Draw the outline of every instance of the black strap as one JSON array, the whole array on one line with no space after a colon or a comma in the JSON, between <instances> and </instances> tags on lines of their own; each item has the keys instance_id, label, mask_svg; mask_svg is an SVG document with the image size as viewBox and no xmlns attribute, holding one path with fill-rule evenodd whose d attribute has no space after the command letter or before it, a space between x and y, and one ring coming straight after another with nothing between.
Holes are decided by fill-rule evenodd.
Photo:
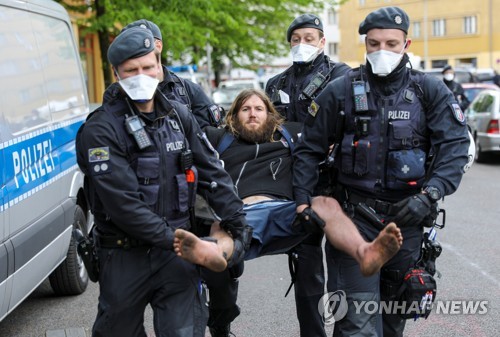
<instances>
[{"instance_id":1,"label":"black strap","mask_svg":"<svg viewBox=\"0 0 500 337\"><path fill-rule=\"evenodd\" d=\"M289 270L291 278L291 282L286 292L284 297L287 297L293 285L295 284L296 280L297 270L296 272L296 267L298 264L298 254L293 250L289 252L288 253L288 262Z\"/></svg>"}]
</instances>

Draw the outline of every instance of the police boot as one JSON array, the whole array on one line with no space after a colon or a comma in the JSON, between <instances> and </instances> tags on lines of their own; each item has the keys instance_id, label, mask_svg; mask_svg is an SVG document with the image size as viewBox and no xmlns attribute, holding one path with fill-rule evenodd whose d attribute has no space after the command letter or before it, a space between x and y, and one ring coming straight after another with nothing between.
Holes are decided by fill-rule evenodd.
<instances>
[{"instance_id":1,"label":"police boot","mask_svg":"<svg viewBox=\"0 0 500 337\"><path fill-rule=\"evenodd\" d=\"M209 327L209 330L212 337L226 337L235 336L234 334L230 332L230 324L223 326L215 326Z\"/></svg>"},{"instance_id":2,"label":"police boot","mask_svg":"<svg viewBox=\"0 0 500 337\"><path fill-rule=\"evenodd\" d=\"M318 309L318 304L324 293L325 281L321 245L301 244L295 248L298 258L296 265L295 297L297 317L299 322L301 337L326 337L323 319Z\"/></svg>"}]
</instances>

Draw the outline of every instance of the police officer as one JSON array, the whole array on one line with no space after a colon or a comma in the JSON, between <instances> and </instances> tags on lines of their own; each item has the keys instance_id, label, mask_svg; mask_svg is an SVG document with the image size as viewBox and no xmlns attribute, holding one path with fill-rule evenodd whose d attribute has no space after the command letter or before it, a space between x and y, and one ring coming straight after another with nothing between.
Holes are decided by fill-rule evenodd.
<instances>
[{"instance_id":1,"label":"police officer","mask_svg":"<svg viewBox=\"0 0 500 337\"><path fill-rule=\"evenodd\" d=\"M195 117L201 128L208 126L219 126L222 120L222 111L220 107L213 103L203 90L201 86L189 80L180 77L170 70L164 65L162 65L162 70L158 75L159 83L158 88L170 99L181 103L185 105L191 110ZM129 24L122 29L123 31L133 27L139 27L149 29L154 35L156 52L161 56L163 48L162 35L160 29L154 22L144 19L140 19ZM103 102L106 102L115 97L120 93L118 83L114 83L104 91Z\"/></svg>"},{"instance_id":2,"label":"police officer","mask_svg":"<svg viewBox=\"0 0 500 337\"><path fill-rule=\"evenodd\" d=\"M403 10L397 7L384 7L371 12L359 26L359 34L366 34L365 41L367 63L331 83L312 103L303 129L302 140L296 147L294 169L294 195L299 213L308 206L318 176L315 167L329 149L329 139L335 138L338 123L342 123L343 135L334 164L338 171L338 199L366 239L370 240L380 231L355 212L356 206L362 204L372 207L380 217L396 223L402 230L404 241L401 249L393 259L386 264L380 274L365 278L361 276L356 261L333 248L335 270L329 270L329 289L339 289L347 292L348 312L345 318L335 323L334 336L403 336L405 321L395 314L380 315L376 312L356 312L355 302L366 301L395 300L405 272L414 265L420 254L423 226L432 223L436 204L439 199L454 192L458 188L467 159L469 140L464 116L454 97L441 80L409 68L407 51L412 42L408 37L409 18Z\"/></svg>"},{"instance_id":3,"label":"police officer","mask_svg":"<svg viewBox=\"0 0 500 337\"><path fill-rule=\"evenodd\" d=\"M80 129L76 141L78 163L86 177L85 189L95 218L94 237L98 252L100 272L99 277L100 295L97 315L93 328L93 337L127 337L146 336L143 325L144 309L149 303L155 313L154 328L157 336L204 336L207 319L206 301L198 268L177 256L173 251L174 231L179 228L190 229L190 211L193 206L197 183L199 191L207 193L209 203L221 218L220 227L230 233L235 245L230 261L237 263L244 253L246 241L243 237L247 228L241 201L234 193L231 179L220 165L212 148L193 117L182 104L169 100L157 89L159 66L158 54L154 52L153 36L149 30L134 26L118 35L109 48L108 57L124 94L98 108ZM225 265L223 252L216 251L208 257L208 265L220 271ZM213 180L218 188L208 193L208 187Z\"/></svg>"},{"instance_id":4,"label":"police officer","mask_svg":"<svg viewBox=\"0 0 500 337\"><path fill-rule=\"evenodd\" d=\"M462 85L455 80L455 72L452 66L447 65L442 69L443 80L448 88L454 95L460 106L462 110L466 109L470 103L465 94Z\"/></svg>"},{"instance_id":5,"label":"police officer","mask_svg":"<svg viewBox=\"0 0 500 337\"><path fill-rule=\"evenodd\" d=\"M269 80L266 86L266 92L276 108L287 121L304 123L310 102L320 93L329 82L345 74L350 69L345 63L334 63L328 56L324 55L325 40L322 22L315 14L304 14L297 17L290 25L287 31L287 40L290 44L292 58L293 62L292 66ZM312 236L301 245L297 247L292 257L299 256L295 261L295 294L296 308L302 337L310 337L315 336L326 337L323 321L317 310L318 303L324 291L324 275L321 243L322 235ZM327 188L329 171L325 170L314 194L329 194Z\"/></svg>"}]
</instances>

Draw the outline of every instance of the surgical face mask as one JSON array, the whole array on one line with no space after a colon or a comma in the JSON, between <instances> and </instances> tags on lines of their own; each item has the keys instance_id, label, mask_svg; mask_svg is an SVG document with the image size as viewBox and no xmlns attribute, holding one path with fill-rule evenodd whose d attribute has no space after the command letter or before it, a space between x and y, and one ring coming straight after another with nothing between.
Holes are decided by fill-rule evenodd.
<instances>
[{"instance_id":1,"label":"surgical face mask","mask_svg":"<svg viewBox=\"0 0 500 337\"><path fill-rule=\"evenodd\" d=\"M125 79L119 79L119 83L128 96L134 101L139 103L143 103L148 101L152 99L158 85L159 81L158 79L144 74L140 74L138 75L129 77Z\"/></svg>"},{"instance_id":2,"label":"surgical face mask","mask_svg":"<svg viewBox=\"0 0 500 337\"><path fill-rule=\"evenodd\" d=\"M291 49L291 53L293 62L300 63L308 63L313 61L319 53L319 49L318 47L306 44L300 44L293 46Z\"/></svg>"},{"instance_id":3,"label":"surgical face mask","mask_svg":"<svg viewBox=\"0 0 500 337\"><path fill-rule=\"evenodd\" d=\"M454 74L452 73L448 73L444 75L444 79L447 81L452 81L454 78Z\"/></svg>"},{"instance_id":4,"label":"surgical face mask","mask_svg":"<svg viewBox=\"0 0 500 337\"><path fill-rule=\"evenodd\" d=\"M372 68L373 73L379 76L386 76L392 72L396 68L400 62L403 56L403 52L406 46L406 43L402 50L399 54L391 51L383 50L383 49L367 54L366 57Z\"/></svg>"}]
</instances>

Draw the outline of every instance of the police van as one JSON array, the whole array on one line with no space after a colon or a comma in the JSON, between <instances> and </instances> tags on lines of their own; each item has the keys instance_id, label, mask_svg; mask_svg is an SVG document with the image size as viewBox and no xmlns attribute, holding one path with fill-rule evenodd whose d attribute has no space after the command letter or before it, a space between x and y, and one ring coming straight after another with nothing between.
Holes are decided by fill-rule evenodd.
<instances>
[{"instance_id":1,"label":"police van","mask_svg":"<svg viewBox=\"0 0 500 337\"><path fill-rule=\"evenodd\" d=\"M88 210L83 193L83 176L76 163L74 136L88 113L88 99L85 86L85 81L69 17L62 6L52 1L34 0L0 0L0 218L0 321L13 310L48 277L55 293L59 295L75 295L85 291L88 281L88 275L77 253L71 230L77 225L82 231L88 231Z\"/></svg>"}]
</instances>

